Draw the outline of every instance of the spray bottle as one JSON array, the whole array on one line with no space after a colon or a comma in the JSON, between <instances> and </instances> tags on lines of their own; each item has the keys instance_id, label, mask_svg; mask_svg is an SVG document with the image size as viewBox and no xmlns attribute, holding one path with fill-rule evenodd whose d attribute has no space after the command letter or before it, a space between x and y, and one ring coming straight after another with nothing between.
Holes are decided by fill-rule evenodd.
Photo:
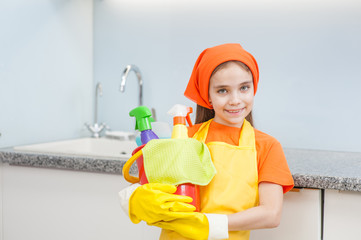
<instances>
[{"instance_id":1,"label":"spray bottle","mask_svg":"<svg viewBox=\"0 0 361 240\"><path fill-rule=\"evenodd\" d=\"M141 131L140 136L142 145L138 146L133 152L133 155L145 146L146 143L153 139L158 139L158 137L152 130L151 124L154 120L151 116L151 112L147 107L143 106L139 106L129 112L129 115L136 118L136 124L135 129ZM139 176L140 183L143 184L148 183L144 169L143 160L143 155L136 160L138 168Z\"/></svg>"},{"instance_id":2,"label":"spray bottle","mask_svg":"<svg viewBox=\"0 0 361 240\"><path fill-rule=\"evenodd\" d=\"M136 118L136 124L135 129L140 131L141 141L142 144L146 144L148 142L153 139L158 139L158 136L152 131L151 122L155 122L151 116L151 111L145 106L140 106L136 108L135 108L129 112L129 115Z\"/></svg>"},{"instance_id":3,"label":"spray bottle","mask_svg":"<svg viewBox=\"0 0 361 240\"><path fill-rule=\"evenodd\" d=\"M180 104L176 104L167 113L173 116L173 127L171 139L176 139L174 138L181 139L188 138L188 130L186 126L186 121L188 122L189 126L193 126L189 114L193 111L191 107L188 107ZM189 183L186 183L178 185L177 190L174 194L189 196L193 198L192 205L196 206L196 211L200 210L199 186Z\"/></svg>"}]
</instances>

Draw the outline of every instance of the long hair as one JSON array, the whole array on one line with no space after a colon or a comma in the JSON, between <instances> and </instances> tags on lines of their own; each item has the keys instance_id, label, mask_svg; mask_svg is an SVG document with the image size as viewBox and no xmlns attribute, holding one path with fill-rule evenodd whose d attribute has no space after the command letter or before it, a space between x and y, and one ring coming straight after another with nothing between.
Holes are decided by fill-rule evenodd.
<instances>
[{"instance_id":1,"label":"long hair","mask_svg":"<svg viewBox=\"0 0 361 240\"><path fill-rule=\"evenodd\" d=\"M214 110L206 108L200 105L197 105L196 114L195 124L205 122L213 118L214 118L215 114ZM244 64L244 63L237 61L227 61L217 66L213 71L210 77L210 78L218 71L224 68L229 64L227 63L233 62L238 64L244 69L249 72L251 72L247 65ZM254 126L253 121L252 111L246 116L246 120L253 126Z\"/></svg>"}]
</instances>

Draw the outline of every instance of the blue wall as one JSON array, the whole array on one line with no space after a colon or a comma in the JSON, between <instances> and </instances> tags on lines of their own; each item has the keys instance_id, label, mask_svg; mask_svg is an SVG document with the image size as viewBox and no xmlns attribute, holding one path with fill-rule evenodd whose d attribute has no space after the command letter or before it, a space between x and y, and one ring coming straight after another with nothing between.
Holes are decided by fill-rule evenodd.
<instances>
[{"instance_id":1,"label":"blue wall","mask_svg":"<svg viewBox=\"0 0 361 240\"><path fill-rule=\"evenodd\" d=\"M284 0L272 1L211 1L201 0L195 1L137 0L108 0L94 2L94 58L95 62L94 79L104 83L104 95L100 106L101 120L108 123L115 130L131 130L134 123L128 116L128 111L137 105L137 87L135 77L129 79L125 93L121 94L118 90L121 72L127 64L133 63L139 66L143 73L145 89L144 98L147 106L156 108L159 120L171 122L171 118L165 113L175 103L192 104L182 96L197 56L204 48L226 42L239 42L257 58L260 69L260 82L254 110L257 128L278 138L285 147L335 150L346 151L361 151L361 142L359 138L361 117L360 106L361 70L361 2L353 0L337 1L288 1Z\"/></svg>"},{"instance_id":2,"label":"blue wall","mask_svg":"<svg viewBox=\"0 0 361 240\"><path fill-rule=\"evenodd\" d=\"M92 121L93 57L93 1L74 0L70 1L20 0L1 0L0 5L0 134L0 147L3 147L77 137L82 134L86 134L83 124L87 121Z\"/></svg>"},{"instance_id":3,"label":"blue wall","mask_svg":"<svg viewBox=\"0 0 361 240\"><path fill-rule=\"evenodd\" d=\"M120 76L126 65L132 63L138 65L144 76L144 101L147 106L156 108L158 120L171 122L171 118L166 113L175 102L195 106L182 96L197 55L206 47L227 42L239 42L257 58L260 69L260 83L255 106L256 127L278 138L285 147L337 150L344 151L361 151L361 142L358 137L361 132L360 94L361 64L361 2L354 0L337 1L333 0L298 1L244 1L228 0L224 1L110 0L96 0L48 1L42 0L24 1L1 0L0 5L0 134L0 147L64 139L90 135L82 124L93 121L93 95L95 83L102 82L104 96L99 100L99 122L105 122L114 130L132 131L135 120L128 118L128 111L138 105L138 90L135 75L130 74L124 94L119 92Z\"/></svg>"}]
</instances>

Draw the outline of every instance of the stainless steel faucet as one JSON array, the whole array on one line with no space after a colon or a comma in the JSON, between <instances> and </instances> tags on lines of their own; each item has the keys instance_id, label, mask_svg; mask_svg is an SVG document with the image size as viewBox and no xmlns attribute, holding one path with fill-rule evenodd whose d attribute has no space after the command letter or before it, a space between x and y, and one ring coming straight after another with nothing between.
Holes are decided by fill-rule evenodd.
<instances>
[{"instance_id":1,"label":"stainless steel faucet","mask_svg":"<svg viewBox=\"0 0 361 240\"><path fill-rule=\"evenodd\" d=\"M123 72L121 79L120 91L123 92L125 91L125 85L128 75L130 71L134 71L137 77L139 86L139 106L143 105L143 89L142 91L143 86L143 82L141 73L138 67L137 66L132 64L133 65L127 65Z\"/></svg>"},{"instance_id":2,"label":"stainless steel faucet","mask_svg":"<svg viewBox=\"0 0 361 240\"><path fill-rule=\"evenodd\" d=\"M109 127L105 124L104 123L98 124L98 97L101 96L102 96L103 92L102 91L102 87L101 83L97 83L95 93L95 97L94 116L94 124L92 125L85 123L85 124L88 129L92 134L92 137L97 138L101 137L100 136L100 133L105 129L109 129Z\"/></svg>"}]
</instances>

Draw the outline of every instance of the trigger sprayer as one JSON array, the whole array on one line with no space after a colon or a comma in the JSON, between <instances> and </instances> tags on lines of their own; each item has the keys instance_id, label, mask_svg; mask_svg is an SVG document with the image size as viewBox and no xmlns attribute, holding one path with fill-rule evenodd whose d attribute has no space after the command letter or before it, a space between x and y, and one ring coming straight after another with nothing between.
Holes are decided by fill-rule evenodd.
<instances>
[{"instance_id":1,"label":"trigger sprayer","mask_svg":"<svg viewBox=\"0 0 361 240\"><path fill-rule=\"evenodd\" d=\"M167 113L173 116L173 127L172 134L171 138L188 138L188 130L186 126L186 122L188 122L189 126L192 126L192 123L189 114L193 112L192 108L179 104L175 104Z\"/></svg>"},{"instance_id":2,"label":"trigger sprayer","mask_svg":"<svg viewBox=\"0 0 361 240\"><path fill-rule=\"evenodd\" d=\"M193 112L192 108L180 104L176 104L167 113L173 116L173 127L171 139L183 139L188 138L188 130L186 126L186 121L190 127L192 124L189 114ZM200 211L200 203L199 186L191 183L185 183L177 186L177 191L174 193L180 195L189 196L194 200L190 203L196 207L196 211Z\"/></svg>"},{"instance_id":3,"label":"trigger sprayer","mask_svg":"<svg viewBox=\"0 0 361 240\"><path fill-rule=\"evenodd\" d=\"M151 111L145 106L140 106L136 108L135 108L129 112L129 115L136 118L136 124L135 129L140 131L141 133L141 140L142 144L146 144L148 142L153 139L158 139L159 137L152 131L151 122L154 122L154 120L151 116Z\"/></svg>"},{"instance_id":4,"label":"trigger sprayer","mask_svg":"<svg viewBox=\"0 0 361 240\"><path fill-rule=\"evenodd\" d=\"M141 131L140 136L142 145L138 146L133 152L132 154L134 155L144 147L146 143L153 139L158 139L159 137L152 131L151 122L155 122L151 116L151 112L148 107L142 106L138 106L140 107L135 108L129 112L129 115L136 118L136 124L135 129ZM139 175L139 180L141 184L149 183L145 173L144 168L143 156L140 156L140 157L136 159Z\"/></svg>"}]
</instances>

